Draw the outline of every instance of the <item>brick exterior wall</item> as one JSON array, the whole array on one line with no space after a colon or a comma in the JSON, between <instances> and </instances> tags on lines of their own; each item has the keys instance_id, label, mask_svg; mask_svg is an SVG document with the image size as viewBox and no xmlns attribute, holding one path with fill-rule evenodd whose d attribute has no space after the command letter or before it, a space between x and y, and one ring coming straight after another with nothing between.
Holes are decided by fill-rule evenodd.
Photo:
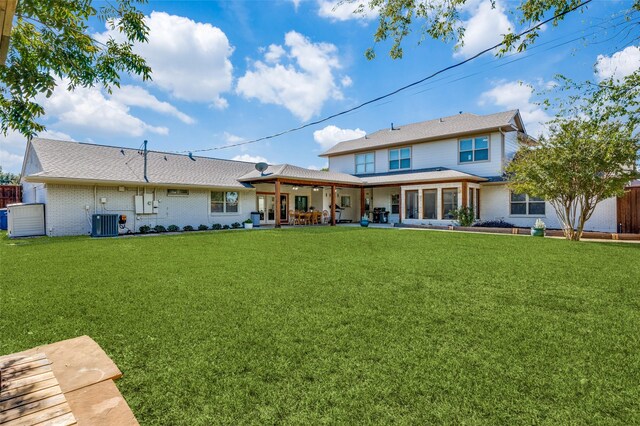
<instances>
[{"instance_id":1,"label":"brick exterior wall","mask_svg":"<svg viewBox=\"0 0 640 426\"><path fill-rule=\"evenodd\" d=\"M154 193L159 206L157 214L135 215L134 196L138 194L138 188L126 187L121 192L118 187L95 187L95 197L93 186L58 185L48 184L45 189L46 193L44 197L48 202L45 208L47 236L87 235L91 232L91 216L95 213L126 215L128 219L124 227L137 232L142 225L154 226L161 225L167 227L171 225L183 226L190 225L196 228L202 223L210 227L214 223L230 225L235 222L242 222L250 217L250 212L256 210L255 190L239 191L239 213L210 213L210 190L190 189L187 196L167 196L167 188L147 188L147 193ZM101 203L101 198L106 198L106 203ZM143 193L142 187L139 194Z\"/></svg>"}]
</instances>

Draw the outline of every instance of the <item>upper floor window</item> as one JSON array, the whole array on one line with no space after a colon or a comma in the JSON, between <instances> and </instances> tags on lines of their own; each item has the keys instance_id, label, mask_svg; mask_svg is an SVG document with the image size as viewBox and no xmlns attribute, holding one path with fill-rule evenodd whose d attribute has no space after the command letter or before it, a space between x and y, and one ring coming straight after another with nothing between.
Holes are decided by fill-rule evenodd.
<instances>
[{"instance_id":1,"label":"upper floor window","mask_svg":"<svg viewBox=\"0 0 640 426\"><path fill-rule=\"evenodd\" d=\"M532 197L525 194L517 194L511 191L510 202L510 215L528 215L545 216L545 202L543 198Z\"/></svg>"},{"instance_id":2,"label":"upper floor window","mask_svg":"<svg viewBox=\"0 0 640 426\"><path fill-rule=\"evenodd\" d=\"M472 162L489 161L489 140L488 136L483 136L481 137L463 139L459 140L459 162L462 163Z\"/></svg>"},{"instance_id":3,"label":"upper floor window","mask_svg":"<svg viewBox=\"0 0 640 426\"><path fill-rule=\"evenodd\" d=\"M374 173L374 153L370 153L356 154L355 158L356 174L370 173Z\"/></svg>"},{"instance_id":4,"label":"upper floor window","mask_svg":"<svg viewBox=\"0 0 640 426\"><path fill-rule=\"evenodd\" d=\"M223 192L211 192L211 213L238 213L239 192Z\"/></svg>"},{"instance_id":5,"label":"upper floor window","mask_svg":"<svg viewBox=\"0 0 640 426\"><path fill-rule=\"evenodd\" d=\"M389 170L411 169L411 147L404 147L406 148L393 149L389 150Z\"/></svg>"}]
</instances>

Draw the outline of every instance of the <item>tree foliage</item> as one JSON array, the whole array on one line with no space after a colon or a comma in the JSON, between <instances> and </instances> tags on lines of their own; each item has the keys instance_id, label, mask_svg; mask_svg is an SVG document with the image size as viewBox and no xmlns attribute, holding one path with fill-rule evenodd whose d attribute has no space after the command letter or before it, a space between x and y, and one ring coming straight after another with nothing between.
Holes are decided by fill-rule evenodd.
<instances>
[{"instance_id":1,"label":"tree foliage","mask_svg":"<svg viewBox=\"0 0 640 426\"><path fill-rule=\"evenodd\" d=\"M420 32L420 41L430 38L447 42L455 42L457 47L463 46L465 29L461 13L469 0L365 0L341 0L347 3L358 4L355 13L365 13L370 10L378 10L378 25L374 35L374 42L379 43L390 39L393 43L388 54L394 59L402 58L403 54L402 42L407 36L416 30ZM555 17L550 23L555 26L564 18L563 14L580 5L585 0L520 0L512 11L516 18L516 24L523 28L534 25L547 17ZM499 52L503 53L513 49L523 51L536 40L540 32L539 28L520 36L513 27L510 32L503 35L503 43ZM374 48L369 48L365 54L368 59L373 59L376 54ZM640 10L640 0L635 0L633 6L636 10ZM496 0L491 0L492 6L496 8Z\"/></svg>"},{"instance_id":2,"label":"tree foliage","mask_svg":"<svg viewBox=\"0 0 640 426\"><path fill-rule=\"evenodd\" d=\"M0 66L0 129L6 136L7 130L15 130L29 138L46 128L38 120L45 112L38 99L43 96L50 97L56 88L56 81L65 81L67 91L79 87L100 85L110 91L113 86L119 86L120 73L124 72L141 76L145 80L150 79L151 70L140 56L132 52L133 42L146 42L148 33L143 14L136 7L136 3L143 3L147 0L115 0L97 9L93 7L92 0L20 0L17 7L6 64ZM112 37L104 42L96 40L89 32L88 20L94 15L125 36L123 42L116 42Z\"/></svg>"},{"instance_id":3,"label":"tree foliage","mask_svg":"<svg viewBox=\"0 0 640 426\"><path fill-rule=\"evenodd\" d=\"M2 166L0 166L0 184L19 184L20 182L20 176L16 174L9 172L3 172L2 170Z\"/></svg>"},{"instance_id":4,"label":"tree foliage","mask_svg":"<svg viewBox=\"0 0 640 426\"><path fill-rule=\"evenodd\" d=\"M538 144L523 145L506 169L510 188L516 192L546 199L551 204L561 221L567 239L577 240L581 238L585 223L592 215L598 203L607 198L622 195L626 184L638 177L637 161L640 150L640 139L638 134L640 91L638 83L639 71L621 80L609 79L599 83L575 83L564 77L556 90L561 92L574 91L556 103L559 113L551 124L549 136L542 138Z\"/></svg>"}]
</instances>

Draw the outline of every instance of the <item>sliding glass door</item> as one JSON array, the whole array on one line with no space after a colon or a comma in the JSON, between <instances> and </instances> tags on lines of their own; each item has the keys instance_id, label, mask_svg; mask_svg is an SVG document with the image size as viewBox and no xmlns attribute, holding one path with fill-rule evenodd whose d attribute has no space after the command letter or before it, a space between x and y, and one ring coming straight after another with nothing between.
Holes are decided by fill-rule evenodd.
<instances>
[{"instance_id":1,"label":"sliding glass door","mask_svg":"<svg viewBox=\"0 0 640 426\"><path fill-rule=\"evenodd\" d=\"M418 190L411 190L409 191L405 191L405 219L418 219Z\"/></svg>"},{"instance_id":2,"label":"sliding glass door","mask_svg":"<svg viewBox=\"0 0 640 426\"><path fill-rule=\"evenodd\" d=\"M423 219L437 219L437 189L427 189L423 191Z\"/></svg>"}]
</instances>

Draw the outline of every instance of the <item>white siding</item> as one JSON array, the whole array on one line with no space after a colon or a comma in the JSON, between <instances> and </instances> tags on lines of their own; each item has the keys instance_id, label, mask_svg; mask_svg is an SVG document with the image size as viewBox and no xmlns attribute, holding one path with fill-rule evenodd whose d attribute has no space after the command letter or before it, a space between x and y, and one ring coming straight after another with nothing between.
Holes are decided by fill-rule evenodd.
<instances>
[{"instance_id":1,"label":"white siding","mask_svg":"<svg viewBox=\"0 0 640 426\"><path fill-rule=\"evenodd\" d=\"M504 137L505 141L505 163L511 160L519 148L518 140L517 136L517 132L513 131L511 132L507 132Z\"/></svg>"},{"instance_id":2,"label":"white siding","mask_svg":"<svg viewBox=\"0 0 640 426\"><path fill-rule=\"evenodd\" d=\"M355 159L354 154L348 154L346 155L342 155L329 157L328 162L330 171L340 172L344 173L353 174L355 173Z\"/></svg>"},{"instance_id":3,"label":"white siding","mask_svg":"<svg viewBox=\"0 0 640 426\"><path fill-rule=\"evenodd\" d=\"M497 176L502 174L503 158L502 135L498 132L490 133L490 147L489 160L484 162L459 164L458 139L454 138L411 145L411 170L440 167L447 168L481 176ZM348 154L329 157L329 169L333 171L354 174L355 154ZM389 149L395 149L399 147L375 150L375 173L384 173L389 172Z\"/></svg>"},{"instance_id":4,"label":"white siding","mask_svg":"<svg viewBox=\"0 0 640 426\"><path fill-rule=\"evenodd\" d=\"M142 225L154 226L159 225L167 226L172 225L183 226L190 225L196 228L201 224L210 226L214 223L226 224L230 225L234 222L243 222L255 208L255 191L240 191L239 213L210 214L210 190L190 189L189 196L167 196L166 188L148 188L147 193L155 192L155 199L159 202L158 213L147 215L136 215L134 209L134 197L138 192L136 188L126 187L124 192L120 192L117 187L97 187L94 194L94 186L47 185L48 201L46 208L46 218L47 234L52 236L89 234L91 229L91 215L95 213L104 213L123 214L127 216L126 228L137 232ZM108 201L103 204L99 201L104 197ZM144 190L140 189L140 195Z\"/></svg>"},{"instance_id":5,"label":"white siding","mask_svg":"<svg viewBox=\"0 0 640 426\"><path fill-rule=\"evenodd\" d=\"M389 223L399 223L399 214L391 214L391 198L392 194L400 194L400 186L397 187L387 187L373 188L373 202L371 206L371 212L375 208L385 208L385 210L389 212Z\"/></svg>"},{"instance_id":6,"label":"white siding","mask_svg":"<svg viewBox=\"0 0 640 426\"><path fill-rule=\"evenodd\" d=\"M510 215L510 193L506 185L482 185L480 192L480 216L481 220L502 220L520 227L530 227L534 225L536 219L541 218L545 223L548 228L561 229L562 226L552 206L548 203L546 203L544 216L514 216ZM617 232L616 219L617 215L615 198L610 198L599 203L590 220L588 220L585 226L585 231Z\"/></svg>"}]
</instances>

